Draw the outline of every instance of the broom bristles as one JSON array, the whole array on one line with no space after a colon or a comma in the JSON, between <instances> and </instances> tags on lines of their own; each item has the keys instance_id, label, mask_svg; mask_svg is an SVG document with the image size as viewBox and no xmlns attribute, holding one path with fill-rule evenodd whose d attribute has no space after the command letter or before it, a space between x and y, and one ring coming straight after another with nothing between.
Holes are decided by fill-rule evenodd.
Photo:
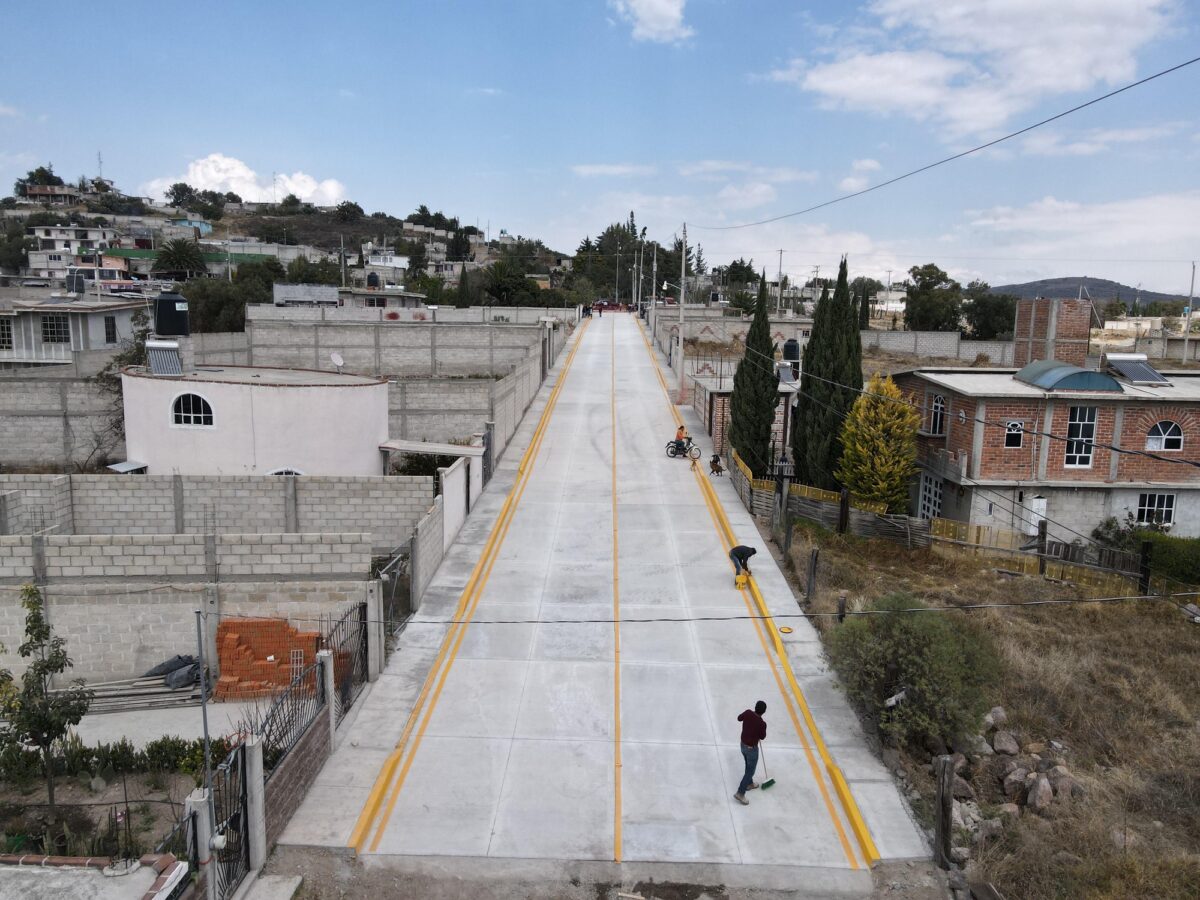
<instances>
[{"instance_id":1,"label":"broom bristles","mask_svg":"<svg viewBox=\"0 0 1200 900\"><path fill-rule=\"evenodd\" d=\"M772 778L767 780L761 785L761 789L764 790L768 789L775 785L775 779Z\"/></svg>"}]
</instances>

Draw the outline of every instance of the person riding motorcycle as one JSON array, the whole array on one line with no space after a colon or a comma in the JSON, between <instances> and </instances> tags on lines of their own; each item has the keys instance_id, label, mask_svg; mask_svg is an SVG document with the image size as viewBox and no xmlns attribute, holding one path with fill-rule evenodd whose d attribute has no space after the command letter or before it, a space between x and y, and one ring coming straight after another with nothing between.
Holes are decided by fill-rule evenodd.
<instances>
[{"instance_id":1,"label":"person riding motorcycle","mask_svg":"<svg viewBox=\"0 0 1200 900\"><path fill-rule=\"evenodd\" d=\"M681 456L686 454L688 441L690 441L690 437L685 426L681 424L677 430L675 437L675 442L677 454Z\"/></svg>"}]
</instances>

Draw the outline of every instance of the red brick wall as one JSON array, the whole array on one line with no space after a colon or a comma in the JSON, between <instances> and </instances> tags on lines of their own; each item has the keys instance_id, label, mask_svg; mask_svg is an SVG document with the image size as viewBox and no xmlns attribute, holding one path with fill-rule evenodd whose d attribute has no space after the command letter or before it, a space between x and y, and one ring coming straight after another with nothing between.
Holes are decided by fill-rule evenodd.
<instances>
[{"instance_id":1,"label":"red brick wall","mask_svg":"<svg viewBox=\"0 0 1200 900\"><path fill-rule=\"evenodd\" d=\"M322 705L321 711L314 719L303 736L273 773L266 785L264 799L268 855L306 794L331 752L328 710Z\"/></svg>"},{"instance_id":2,"label":"red brick wall","mask_svg":"<svg viewBox=\"0 0 1200 900\"><path fill-rule=\"evenodd\" d=\"M1082 366L1086 361L1092 314L1090 301L1070 299L1022 299L1018 300L1014 333L1014 364L1021 368L1030 362L1048 357L1045 342L1051 319L1052 308L1057 307L1052 358Z\"/></svg>"},{"instance_id":3,"label":"red brick wall","mask_svg":"<svg viewBox=\"0 0 1200 900\"><path fill-rule=\"evenodd\" d=\"M1009 479L1021 481L1035 480L1037 474L1039 437L1028 433L1023 434L1020 448L1005 448L1006 428L988 425L983 427L983 439L979 478ZM1026 430L1043 430L1041 402L1036 400L1007 398L986 398L983 418L990 422L1003 424L1009 421L1021 421Z\"/></svg>"},{"instance_id":4,"label":"red brick wall","mask_svg":"<svg viewBox=\"0 0 1200 900\"><path fill-rule=\"evenodd\" d=\"M1166 420L1175 422L1183 430L1183 446L1181 451L1152 451L1166 458L1200 459L1200 409L1190 410L1183 405L1161 404L1126 405L1121 438L1118 445L1124 448L1145 450L1148 430L1157 422ZM1121 481L1141 481L1200 482L1200 468L1175 464L1131 454L1120 454L1117 479Z\"/></svg>"}]
</instances>

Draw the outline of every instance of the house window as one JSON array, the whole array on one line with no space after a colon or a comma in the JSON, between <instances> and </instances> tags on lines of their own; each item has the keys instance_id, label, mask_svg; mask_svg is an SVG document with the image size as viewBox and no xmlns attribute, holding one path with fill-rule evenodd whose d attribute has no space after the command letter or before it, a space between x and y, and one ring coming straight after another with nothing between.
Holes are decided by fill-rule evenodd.
<instances>
[{"instance_id":1,"label":"house window","mask_svg":"<svg viewBox=\"0 0 1200 900\"><path fill-rule=\"evenodd\" d=\"M117 328L115 316L104 316L105 340L106 344L113 344L117 343Z\"/></svg>"},{"instance_id":2,"label":"house window","mask_svg":"<svg viewBox=\"0 0 1200 900\"><path fill-rule=\"evenodd\" d=\"M1141 493L1139 497L1137 516L1137 523L1142 524L1173 525L1175 494L1149 493Z\"/></svg>"},{"instance_id":3,"label":"house window","mask_svg":"<svg viewBox=\"0 0 1200 900\"><path fill-rule=\"evenodd\" d=\"M1177 451L1182 450L1183 437L1181 428L1177 423L1169 421L1159 421L1148 431L1145 449L1155 451Z\"/></svg>"},{"instance_id":4,"label":"house window","mask_svg":"<svg viewBox=\"0 0 1200 900\"><path fill-rule=\"evenodd\" d=\"M921 473L921 479L919 501L919 517L923 519L931 519L940 516L943 493L943 484L941 478L926 471Z\"/></svg>"},{"instance_id":5,"label":"house window","mask_svg":"<svg viewBox=\"0 0 1200 900\"><path fill-rule=\"evenodd\" d=\"M945 425L946 403L945 397L939 394L933 396L932 400L930 424L930 433L934 435L941 435L945 433Z\"/></svg>"},{"instance_id":6,"label":"house window","mask_svg":"<svg viewBox=\"0 0 1200 900\"><path fill-rule=\"evenodd\" d=\"M213 427L213 412L211 406L203 397L193 394L183 394L176 398L173 405L173 421L175 425L202 427Z\"/></svg>"},{"instance_id":7,"label":"house window","mask_svg":"<svg viewBox=\"0 0 1200 900\"><path fill-rule=\"evenodd\" d=\"M365 302L367 307L372 308L386 308L388 304L388 299L385 297L367 297Z\"/></svg>"},{"instance_id":8,"label":"house window","mask_svg":"<svg viewBox=\"0 0 1200 900\"><path fill-rule=\"evenodd\" d=\"M70 344L70 337L69 320L66 314L58 313L54 314L41 314L41 336L43 344Z\"/></svg>"},{"instance_id":9,"label":"house window","mask_svg":"<svg viewBox=\"0 0 1200 900\"><path fill-rule=\"evenodd\" d=\"M12 320L8 318L0 318L0 350L14 350Z\"/></svg>"},{"instance_id":10,"label":"house window","mask_svg":"<svg viewBox=\"0 0 1200 900\"><path fill-rule=\"evenodd\" d=\"M48 254L48 261L62 262L62 258L61 254Z\"/></svg>"},{"instance_id":11,"label":"house window","mask_svg":"<svg viewBox=\"0 0 1200 900\"><path fill-rule=\"evenodd\" d=\"M1070 407L1064 463L1066 467L1090 468L1092 464L1093 448L1096 429L1096 407Z\"/></svg>"},{"instance_id":12,"label":"house window","mask_svg":"<svg viewBox=\"0 0 1200 900\"><path fill-rule=\"evenodd\" d=\"M1023 436L1023 422L1019 421L1007 421L1004 444L1005 448L1021 448Z\"/></svg>"}]
</instances>

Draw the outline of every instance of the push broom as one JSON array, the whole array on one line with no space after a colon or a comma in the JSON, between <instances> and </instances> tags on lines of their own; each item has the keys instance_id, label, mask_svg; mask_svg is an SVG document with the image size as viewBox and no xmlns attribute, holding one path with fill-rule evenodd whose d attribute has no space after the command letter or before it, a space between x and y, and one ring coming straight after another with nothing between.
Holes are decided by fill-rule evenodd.
<instances>
[{"instance_id":1,"label":"push broom","mask_svg":"<svg viewBox=\"0 0 1200 900\"><path fill-rule=\"evenodd\" d=\"M771 778L767 778L760 786L761 790L769 789L775 785L775 779ZM768 775L767 766L765 760L765 747L764 749L760 743L760 754L764 771L764 775Z\"/></svg>"}]
</instances>

